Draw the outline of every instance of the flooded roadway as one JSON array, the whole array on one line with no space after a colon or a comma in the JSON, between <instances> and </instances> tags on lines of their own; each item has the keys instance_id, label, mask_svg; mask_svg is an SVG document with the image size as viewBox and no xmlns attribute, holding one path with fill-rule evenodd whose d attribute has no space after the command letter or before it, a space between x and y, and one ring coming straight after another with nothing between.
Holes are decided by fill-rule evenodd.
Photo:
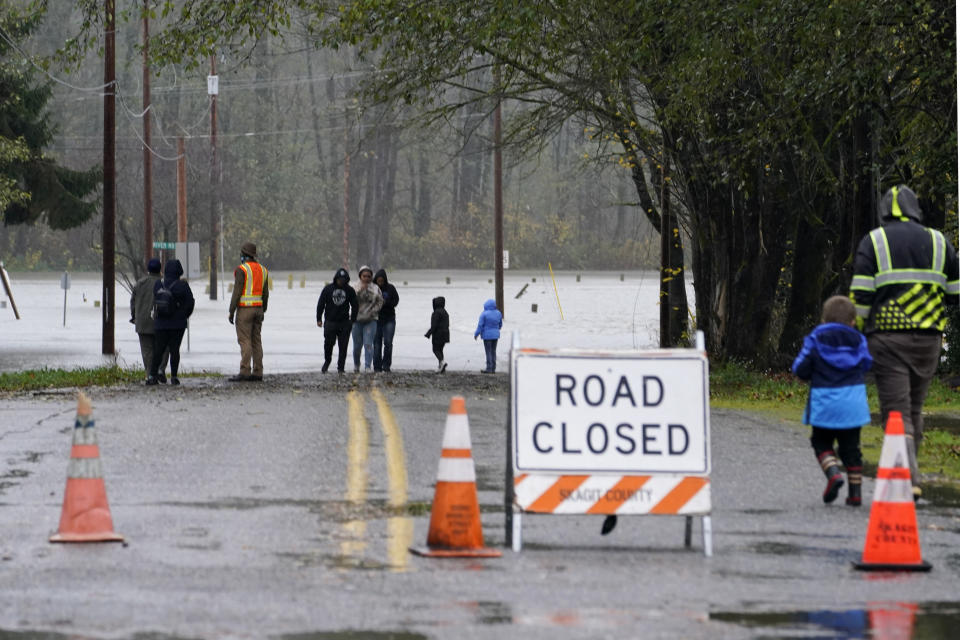
<instances>
[{"instance_id":1,"label":"flooded roadway","mask_svg":"<svg viewBox=\"0 0 960 640\"><path fill-rule=\"evenodd\" d=\"M425 542L448 404L452 394L465 396L486 544L505 546L503 502L507 384L506 375L398 373L388 376L297 374L269 375L264 385L240 385L217 378L185 378L182 388L137 386L90 392L115 530L126 537L125 545L51 545L47 540L59 520L76 403L69 392L3 397L0 407L0 637L21 638L550 638L679 638L864 637L940 638L960 624L960 505L950 490L920 504L917 516L924 558L935 566L930 574L864 574L850 569L862 550L874 483L867 478L862 509L821 504L822 478L803 428L733 411L712 412L713 558L704 557L696 518L692 549L684 548L684 518L657 516L624 517L610 536L600 537L601 516L523 516L524 551L486 560L418 558L405 550Z\"/></svg>"}]
</instances>

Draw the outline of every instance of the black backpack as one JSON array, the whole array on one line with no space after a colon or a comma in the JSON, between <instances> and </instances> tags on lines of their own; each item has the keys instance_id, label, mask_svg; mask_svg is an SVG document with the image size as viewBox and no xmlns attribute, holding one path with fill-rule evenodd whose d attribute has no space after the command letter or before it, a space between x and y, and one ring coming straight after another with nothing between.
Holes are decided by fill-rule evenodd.
<instances>
[{"instance_id":1,"label":"black backpack","mask_svg":"<svg viewBox=\"0 0 960 640\"><path fill-rule=\"evenodd\" d=\"M171 290L164 285L163 279L160 279L159 286L154 293L154 298L153 315L154 319L159 318L166 318L172 316L175 308L175 304Z\"/></svg>"}]
</instances>

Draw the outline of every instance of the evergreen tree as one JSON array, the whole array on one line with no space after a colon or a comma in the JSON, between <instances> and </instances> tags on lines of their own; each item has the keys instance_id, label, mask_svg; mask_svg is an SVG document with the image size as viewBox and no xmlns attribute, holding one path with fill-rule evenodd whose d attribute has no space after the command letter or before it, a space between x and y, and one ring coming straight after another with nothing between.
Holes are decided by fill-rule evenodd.
<instances>
[{"instance_id":1,"label":"evergreen tree","mask_svg":"<svg viewBox=\"0 0 960 640\"><path fill-rule=\"evenodd\" d=\"M96 189L102 178L99 166L80 172L60 166L43 152L56 134L46 108L52 92L49 83L40 83L34 76L34 65L18 45L36 29L42 16L35 12L22 12L5 0L0 0L0 203L4 224L32 224L42 217L52 229L67 229L76 227L89 219L97 209L97 204L87 199Z\"/></svg>"}]
</instances>

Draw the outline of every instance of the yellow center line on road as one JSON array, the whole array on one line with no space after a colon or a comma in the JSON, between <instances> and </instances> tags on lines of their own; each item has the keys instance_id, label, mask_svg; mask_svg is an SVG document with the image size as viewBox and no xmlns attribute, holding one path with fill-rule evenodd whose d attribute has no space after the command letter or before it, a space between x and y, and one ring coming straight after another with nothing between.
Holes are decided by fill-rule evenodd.
<instances>
[{"instance_id":1,"label":"yellow center line on road","mask_svg":"<svg viewBox=\"0 0 960 640\"><path fill-rule=\"evenodd\" d=\"M347 395L349 430L348 451L347 486L345 498L348 503L359 506L365 504L367 492L367 464L369 452L369 426L364 414L362 397L357 391L350 391ZM346 539L341 542L341 554L346 557L358 558L366 548L366 521L360 517L343 523Z\"/></svg>"},{"instance_id":2,"label":"yellow center line on road","mask_svg":"<svg viewBox=\"0 0 960 640\"><path fill-rule=\"evenodd\" d=\"M412 545L413 531L413 517L399 515L401 509L406 506L408 498L408 482L402 434L394 414L381 390L375 387L370 393L377 406L381 427L384 437L389 486L389 504L396 510L394 515L387 519L388 535L387 547L389 562L394 571L406 570L409 560L408 548Z\"/></svg>"}]
</instances>

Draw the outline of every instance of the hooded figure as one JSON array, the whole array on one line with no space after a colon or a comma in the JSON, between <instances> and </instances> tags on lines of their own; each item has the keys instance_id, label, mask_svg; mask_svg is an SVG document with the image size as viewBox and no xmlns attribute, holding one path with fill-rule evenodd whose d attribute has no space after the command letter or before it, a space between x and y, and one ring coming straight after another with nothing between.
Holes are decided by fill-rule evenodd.
<instances>
[{"instance_id":1,"label":"hooded figure","mask_svg":"<svg viewBox=\"0 0 960 640\"><path fill-rule=\"evenodd\" d=\"M160 280L161 262L156 258L151 258L148 263L148 273L138 280L131 293L130 309L131 313L130 323L134 324L139 338L142 359L144 366L145 374L149 375L152 365L154 340L154 320L152 316L154 285ZM164 353L161 359L160 372L166 369L169 354ZM159 377L161 382L166 382L166 377L161 373Z\"/></svg>"},{"instance_id":2,"label":"hooded figure","mask_svg":"<svg viewBox=\"0 0 960 640\"><path fill-rule=\"evenodd\" d=\"M349 286L350 276L346 269L340 268L335 272L332 282L324 287L319 297L316 312L317 326L324 328L324 361L322 372L327 372L331 361L334 342L338 344L338 372L343 373L345 366L346 353L352 326L357 317L358 310L357 295L353 288Z\"/></svg>"},{"instance_id":3,"label":"hooded figure","mask_svg":"<svg viewBox=\"0 0 960 640\"><path fill-rule=\"evenodd\" d=\"M854 273L850 289L856 308L858 324L867 336L869 350L874 359L874 371L882 420L885 425L890 410L902 413L915 498L921 494L915 455L923 436L922 409L928 388L939 362L943 332L947 321L947 306L957 306L960 296L960 267L956 251L950 242L940 231L920 224L923 217L916 194L908 187L900 185L890 189L881 200L878 213L882 226L873 229L860 241L854 259Z\"/></svg>"},{"instance_id":4,"label":"hooded figure","mask_svg":"<svg viewBox=\"0 0 960 640\"><path fill-rule=\"evenodd\" d=\"M381 268L374 275L374 282L379 287L383 300L379 313L374 341L374 352L373 361L374 371L383 371L387 372L391 371L393 342L396 326L396 307L399 301L399 295L395 286L389 283L386 271Z\"/></svg>"},{"instance_id":5,"label":"hooded figure","mask_svg":"<svg viewBox=\"0 0 960 640\"><path fill-rule=\"evenodd\" d=\"M431 317L431 322L430 327L424 336L431 339L433 352L438 361L438 373L442 373L447 369L447 364L444 359L444 345L450 341L449 326L449 316L445 309L445 298L442 296L432 298L433 311Z\"/></svg>"},{"instance_id":6,"label":"hooded figure","mask_svg":"<svg viewBox=\"0 0 960 640\"><path fill-rule=\"evenodd\" d=\"M384 301L380 289L373 281L373 270L364 264L358 271L359 282L354 287L357 295L358 303L358 311L355 323L352 328L353 352L355 371L360 371L360 352L364 350L365 370L370 370L373 359L373 351L379 313Z\"/></svg>"},{"instance_id":7,"label":"hooded figure","mask_svg":"<svg viewBox=\"0 0 960 640\"><path fill-rule=\"evenodd\" d=\"M496 350L502 324L502 314L497 308L495 300L489 298L484 304L484 309L479 318L474 338L482 337L486 356L486 367L481 373L494 373L496 368Z\"/></svg>"},{"instance_id":8,"label":"hooded figure","mask_svg":"<svg viewBox=\"0 0 960 640\"><path fill-rule=\"evenodd\" d=\"M178 373L180 358L179 347L188 324L188 320L194 309L195 300L188 283L180 278L184 273L180 260L172 259L165 264L163 278L154 283L154 299L163 290L169 291L172 301L169 313L165 316L159 316L154 319L155 342L151 369L146 384L155 386L159 381L161 360L165 350L169 350L169 359L171 371L171 384L179 385Z\"/></svg>"}]
</instances>

